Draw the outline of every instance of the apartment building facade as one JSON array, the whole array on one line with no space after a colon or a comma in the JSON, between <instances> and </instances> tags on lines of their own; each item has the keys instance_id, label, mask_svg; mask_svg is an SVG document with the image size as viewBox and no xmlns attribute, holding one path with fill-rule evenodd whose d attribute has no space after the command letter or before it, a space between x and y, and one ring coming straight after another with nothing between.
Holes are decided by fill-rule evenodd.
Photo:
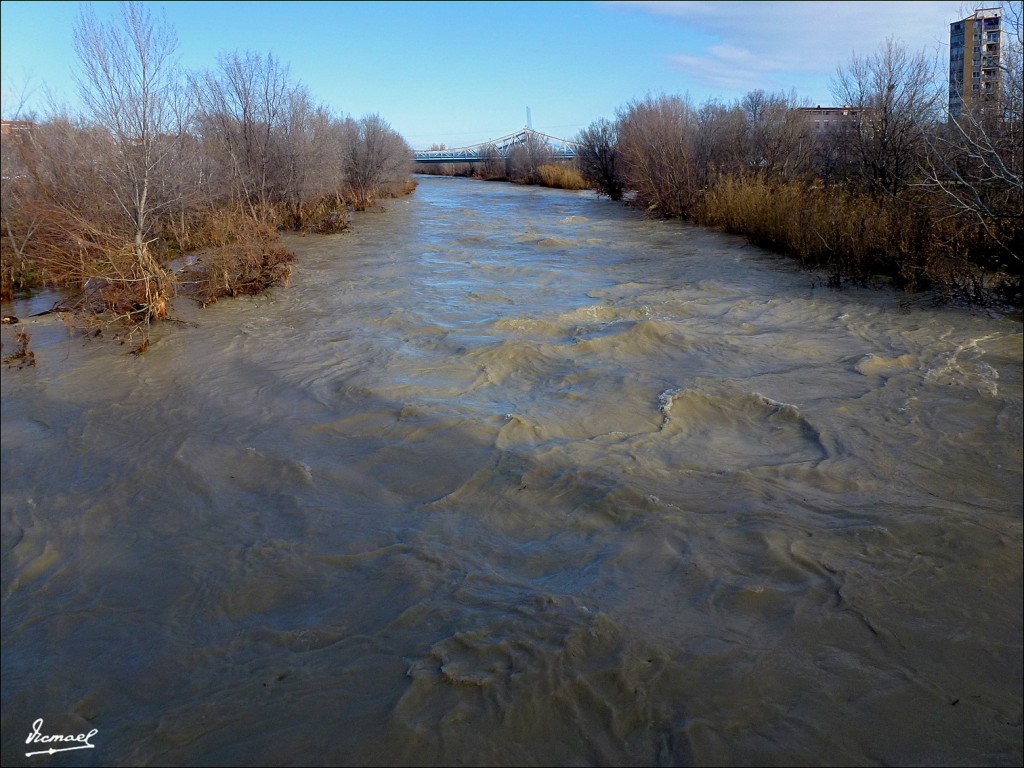
<instances>
[{"instance_id":1,"label":"apartment building facade","mask_svg":"<svg viewBox=\"0 0 1024 768\"><path fill-rule=\"evenodd\" d=\"M987 102L1000 103L1002 86L1003 26L1002 9L998 8L978 9L966 18L950 24L949 111L951 116L958 117L969 105Z\"/></svg>"},{"instance_id":2,"label":"apartment building facade","mask_svg":"<svg viewBox=\"0 0 1024 768\"><path fill-rule=\"evenodd\" d=\"M804 107L798 108L798 112L804 117L815 134L838 129L844 126L855 124L857 116L860 110L847 106L831 106L823 107L819 105L815 107Z\"/></svg>"}]
</instances>

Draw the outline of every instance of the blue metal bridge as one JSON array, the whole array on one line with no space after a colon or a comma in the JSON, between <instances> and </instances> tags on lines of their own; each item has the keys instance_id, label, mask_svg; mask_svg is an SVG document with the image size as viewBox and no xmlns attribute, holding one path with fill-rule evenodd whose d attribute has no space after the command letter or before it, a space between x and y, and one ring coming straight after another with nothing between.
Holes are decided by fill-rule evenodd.
<instances>
[{"instance_id":1,"label":"blue metal bridge","mask_svg":"<svg viewBox=\"0 0 1024 768\"><path fill-rule=\"evenodd\" d=\"M528 148L537 143L544 145L551 154L552 159L574 159L578 145L574 142L562 139L539 132L527 127L516 132L492 141L465 147L437 150L421 150L414 153L415 163L465 163L482 162L489 159L506 158L515 146L524 146Z\"/></svg>"}]
</instances>

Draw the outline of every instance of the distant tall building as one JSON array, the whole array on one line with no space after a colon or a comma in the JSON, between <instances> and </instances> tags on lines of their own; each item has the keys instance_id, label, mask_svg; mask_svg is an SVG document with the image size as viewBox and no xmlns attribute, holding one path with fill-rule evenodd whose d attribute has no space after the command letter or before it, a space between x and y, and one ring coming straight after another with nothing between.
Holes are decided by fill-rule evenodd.
<instances>
[{"instance_id":1,"label":"distant tall building","mask_svg":"<svg viewBox=\"0 0 1024 768\"><path fill-rule=\"evenodd\" d=\"M987 101L1001 101L1003 39L1002 8L978 9L967 18L950 24L949 109L951 116L959 116L967 105Z\"/></svg>"}]
</instances>

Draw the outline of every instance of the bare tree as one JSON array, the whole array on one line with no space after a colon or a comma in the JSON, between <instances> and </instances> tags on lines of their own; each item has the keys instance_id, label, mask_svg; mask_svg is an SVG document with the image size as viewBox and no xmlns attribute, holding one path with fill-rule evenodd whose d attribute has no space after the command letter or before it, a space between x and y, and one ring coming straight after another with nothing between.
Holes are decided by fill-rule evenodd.
<instances>
[{"instance_id":1,"label":"bare tree","mask_svg":"<svg viewBox=\"0 0 1024 768\"><path fill-rule=\"evenodd\" d=\"M690 102L678 96L662 96L631 101L618 115L619 148L625 187L636 192L635 203L666 216L688 216L699 191L699 181L695 162L698 130L695 110Z\"/></svg>"},{"instance_id":2,"label":"bare tree","mask_svg":"<svg viewBox=\"0 0 1024 768\"><path fill-rule=\"evenodd\" d=\"M921 127L934 120L940 99L932 86L933 78L932 68L923 51L912 55L902 43L890 38L876 53L866 56L854 56L847 66L839 68L832 84L832 93L839 102L852 108L855 114L854 127L850 135L863 181L875 191L897 196L919 166L925 148Z\"/></svg>"},{"instance_id":3,"label":"bare tree","mask_svg":"<svg viewBox=\"0 0 1024 768\"><path fill-rule=\"evenodd\" d=\"M480 177L488 179L494 179L503 178L505 171L505 163L496 146L492 143L488 143L480 148L481 163L475 171Z\"/></svg>"},{"instance_id":4,"label":"bare tree","mask_svg":"<svg viewBox=\"0 0 1024 768\"><path fill-rule=\"evenodd\" d=\"M323 174L318 173L320 167L317 149L318 136L317 128L323 117L314 105L311 96L304 87L298 86L288 93L281 126L277 156L279 167L275 169L278 179L281 202L286 206L292 227L298 229L302 227L306 208L321 195Z\"/></svg>"},{"instance_id":5,"label":"bare tree","mask_svg":"<svg viewBox=\"0 0 1024 768\"><path fill-rule=\"evenodd\" d=\"M0 296L6 301L13 297L13 292L25 288L30 271L28 252L41 224L37 209L32 204L35 191L22 160L23 148L19 145L30 142L30 137L15 134L4 140L0 146L2 157L2 176L0 180L0 220L2 224L0 238Z\"/></svg>"},{"instance_id":6,"label":"bare tree","mask_svg":"<svg viewBox=\"0 0 1024 768\"><path fill-rule=\"evenodd\" d=\"M9 118L15 123L7 137L0 144L0 249L0 293L4 300L9 300L15 291L24 288L29 271L27 251L40 223L29 203L33 191L24 161L27 148L31 143L31 133L35 126L35 115L25 113L26 104L32 92L27 81L21 88L4 85L2 114Z\"/></svg>"},{"instance_id":7,"label":"bare tree","mask_svg":"<svg viewBox=\"0 0 1024 768\"><path fill-rule=\"evenodd\" d=\"M516 143L508 149L505 161L505 174L508 180L519 183L535 184L540 182L540 174L539 169L543 166L552 162L552 151L545 141L534 136L532 132L527 131L523 141Z\"/></svg>"},{"instance_id":8,"label":"bare tree","mask_svg":"<svg viewBox=\"0 0 1024 768\"><path fill-rule=\"evenodd\" d=\"M247 208L254 220L271 216L271 205L282 186L275 174L280 170L280 134L286 127L289 107L303 101L297 93L300 88L291 81L288 70L271 53L265 56L250 51L220 55L217 69L203 74L195 82L200 109L200 125L207 143L220 157L231 199L240 206Z\"/></svg>"},{"instance_id":9,"label":"bare tree","mask_svg":"<svg viewBox=\"0 0 1024 768\"><path fill-rule=\"evenodd\" d=\"M139 268L121 202L111 191L111 169L118 164L119 151L110 134L104 128L62 115L55 115L31 132L30 141L18 142L26 170L25 186L20 186L23 195L15 198L24 216L32 218L36 225L29 248L33 265L47 282L78 290L77 306L132 312L145 286L140 284Z\"/></svg>"},{"instance_id":10,"label":"bare tree","mask_svg":"<svg viewBox=\"0 0 1024 768\"><path fill-rule=\"evenodd\" d=\"M603 118L594 122L577 136L576 141L579 146L576 153L576 163L582 177L597 189L600 194L606 195L613 201L621 201L624 191L619 166L617 129L615 124Z\"/></svg>"},{"instance_id":11,"label":"bare tree","mask_svg":"<svg viewBox=\"0 0 1024 768\"><path fill-rule=\"evenodd\" d=\"M157 215L167 201L157 198L156 181L172 154L170 144L164 139L179 127L178 71L174 55L177 48L176 34L165 22L157 23L140 2L122 4L119 23L102 24L90 8L83 9L74 33L74 46L81 68L77 78L82 102L89 117L109 133L115 150L115 162L105 169L109 191L115 198L131 244L132 262L125 266L123 278L142 287L141 316L144 321L167 317L167 303L172 291L170 276L151 253L151 236Z\"/></svg>"},{"instance_id":12,"label":"bare tree","mask_svg":"<svg viewBox=\"0 0 1024 768\"><path fill-rule=\"evenodd\" d=\"M407 178L412 162L412 152L402 137L379 115L372 114L350 123L350 134L344 160L344 171L345 183L350 201L356 210L364 210L372 205L388 184L397 183Z\"/></svg>"},{"instance_id":13,"label":"bare tree","mask_svg":"<svg viewBox=\"0 0 1024 768\"><path fill-rule=\"evenodd\" d=\"M795 109L800 105L795 94L769 93L759 89L746 94L740 102L740 111L744 118L746 138L746 166L748 171L762 174L766 177L788 180L806 171L810 156L811 140L806 122Z\"/></svg>"},{"instance_id":14,"label":"bare tree","mask_svg":"<svg viewBox=\"0 0 1024 768\"><path fill-rule=\"evenodd\" d=\"M844 120L837 120L815 132L812 138L809 164L812 174L826 186L832 185L861 178L859 160L854 154L856 127L854 123Z\"/></svg>"},{"instance_id":15,"label":"bare tree","mask_svg":"<svg viewBox=\"0 0 1024 768\"><path fill-rule=\"evenodd\" d=\"M26 72L20 83L4 78L0 90L0 113L6 119L14 121L22 120L31 122L35 120L36 114L27 107L38 87L32 83L33 77Z\"/></svg>"},{"instance_id":16,"label":"bare tree","mask_svg":"<svg viewBox=\"0 0 1024 768\"><path fill-rule=\"evenodd\" d=\"M746 142L746 123L742 112L738 105L728 106L716 100L709 100L700 106L695 115L697 129L694 149L698 183L704 189L723 176L742 175L748 166Z\"/></svg>"}]
</instances>

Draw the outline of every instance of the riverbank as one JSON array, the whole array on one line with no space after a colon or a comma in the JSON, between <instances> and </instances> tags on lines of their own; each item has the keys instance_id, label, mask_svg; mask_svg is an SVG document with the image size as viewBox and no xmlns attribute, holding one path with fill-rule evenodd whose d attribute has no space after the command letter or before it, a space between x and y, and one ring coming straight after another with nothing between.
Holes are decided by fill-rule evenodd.
<instances>
[{"instance_id":1,"label":"riverbank","mask_svg":"<svg viewBox=\"0 0 1024 768\"><path fill-rule=\"evenodd\" d=\"M83 287L71 288L60 281L25 281L16 295L11 289L3 295L5 326L12 329L2 337L3 361L8 367L22 368L36 364L28 328L7 305L23 304L41 290L45 293L44 306L32 301L30 316L54 315L60 317L70 332L96 339L104 338L128 347L135 356L147 352L152 328L158 322L177 320L174 301L189 300L205 308L221 299L255 295L290 284L295 253L283 244L282 233L294 233L312 237L348 232L355 214L342 201L333 200L335 207L325 205L301 218L279 211L279 228L244 215L225 210L209 212L200 225L194 223L185 242L198 249L191 252L165 251L154 267L163 298L158 315L149 304L140 302L138 287L102 277L87 279ZM411 181L383 186L375 194L373 207L380 211L384 202L413 194L417 182ZM283 228L289 222L293 229Z\"/></svg>"},{"instance_id":2,"label":"riverbank","mask_svg":"<svg viewBox=\"0 0 1024 768\"><path fill-rule=\"evenodd\" d=\"M632 191L623 196L624 204L658 218L677 218L746 238L749 242L791 258L809 271L825 273L823 283L838 289L846 285L887 286L904 292L909 302L949 303L992 310L1020 317L1024 308L1019 275L1005 269L991 269L993 262L968 254L981 247L975 239L965 238L954 221L934 221L917 208L847 188L807 182L770 182L761 176L720 178L711 186L700 191L688 205L684 216ZM590 184L569 164L559 164L556 171L514 181L501 171L488 172L485 164L439 164L421 175L499 181L572 190L589 189L602 194L600 187Z\"/></svg>"}]
</instances>

